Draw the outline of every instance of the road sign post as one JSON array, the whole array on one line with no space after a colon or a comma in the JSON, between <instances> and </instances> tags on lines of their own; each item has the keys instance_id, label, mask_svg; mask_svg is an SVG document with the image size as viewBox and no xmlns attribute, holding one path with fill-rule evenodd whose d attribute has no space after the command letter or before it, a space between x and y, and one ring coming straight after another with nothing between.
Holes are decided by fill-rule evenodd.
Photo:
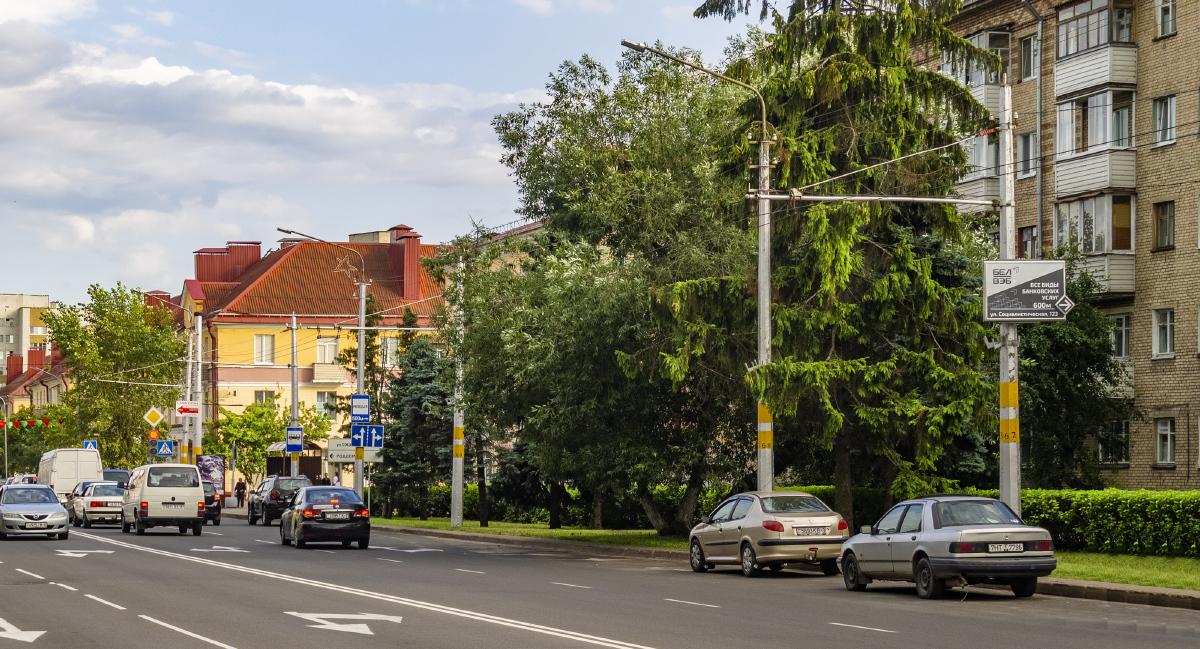
<instances>
[{"instance_id":1,"label":"road sign post","mask_svg":"<svg viewBox=\"0 0 1200 649\"><path fill-rule=\"evenodd\" d=\"M286 430L286 452L290 454L291 462L291 475L296 477L299 473L299 455L303 450L303 428L299 427L288 427Z\"/></svg>"},{"instance_id":2,"label":"road sign post","mask_svg":"<svg viewBox=\"0 0 1200 649\"><path fill-rule=\"evenodd\" d=\"M83 443L83 448L86 450L98 450L98 442L95 440L85 440Z\"/></svg>"},{"instance_id":3,"label":"road sign post","mask_svg":"<svg viewBox=\"0 0 1200 649\"><path fill-rule=\"evenodd\" d=\"M370 423L370 396L363 394L351 395L351 424L357 423L362 424ZM357 456L354 461L354 489L357 495L361 498L363 494L363 460ZM361 378L363 374L360 370L359 389L361 393L363 384ZM360 328L360 369L361 367L361 339L362 331Z\"/></svg>"},{"instance_id":4,"label":"road sign post","mask_svg":"<svg viewBox=\"0 0 1200 649\"><path fill-rule=\"evenodd\" d=\"M175 442L171 440L160 440L156 442L157 456L160 457L171 457L175 454L174 447Z\"/></svg>"}]
</instances>

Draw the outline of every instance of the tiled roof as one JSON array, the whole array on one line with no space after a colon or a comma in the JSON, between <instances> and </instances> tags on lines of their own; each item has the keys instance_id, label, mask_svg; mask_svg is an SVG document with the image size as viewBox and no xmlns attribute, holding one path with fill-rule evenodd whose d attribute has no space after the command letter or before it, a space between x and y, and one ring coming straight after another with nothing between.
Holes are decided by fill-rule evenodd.
<instances>
[{"instance_id":1,"label":"tiled roof","mask_svg":"<svg viewBox=\"0 0 1200 649\"><path fill-rule=\"evenodd\" d=\"M0 397L16 396L20 397L24 396L28 396L28 386L42 371L38 369L31 369L24 372L18 376L15 380L11 380L2 388L0 388Z\"/></svg>"}]
</instances>

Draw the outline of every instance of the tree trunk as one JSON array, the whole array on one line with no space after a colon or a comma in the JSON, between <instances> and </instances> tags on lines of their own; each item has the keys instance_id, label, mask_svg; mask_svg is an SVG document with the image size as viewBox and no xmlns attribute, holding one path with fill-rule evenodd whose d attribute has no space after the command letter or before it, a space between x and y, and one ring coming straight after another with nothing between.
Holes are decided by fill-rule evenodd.
<instances>
[{"instance_id":1,"label":"tree trunk","mask_svg":"<svg viewBox=\"0 0 1200 649\"><path fill-rule=\"evenodd\" d=\"M890 459L885 457L881 459L885 462L882 471L884 478L883 482L885 490L884 497L884 511L889 510L896 502L892 491L892 487L898 475L898 468L894 462Z\"/></svg>"},{"instance_id":2,"label":"tree trunk","mask_svg":"<svg viewBox=\"0 0 1200 649\"><path fill-rule=\"evenodd\" d=\"M637 485L637 492L642 505L649 521L658 534L668 534L667 523L658 511L655 505L651 494L644 484L639 482Z\"/></svg>"},{"instance_id":3,"label":"tree trunk","mask_svg":"<svg viewBox=\"0 0 1200 649\"><path fill-rule=\"evenodd\" d=\"M856 529L853 510L853 493L851 477L850 456L850 444L848 431L844 429L836 435L835 446L835 508L843 517L852 531Z\"/></svg>"},{"instance_id":4,"label":"tree trunk","mask_svg":"<svg viewBox=\"0 0 1200 649\"><path fill-rule=\"evenodd\" d=\"M694 469L676 513L676 533L685 534L691 529L693 516L697 505L698 499L703 483L703 471Z\"/></svg>"},{"instance_id":5,"label":"tree trunk","mask_svg":"<svg viewBox=\"0 0 1200 649\"><path fill-rule=\"evenodd\" d=\"M426 485L422 484L419 491L419 517L422 522L428 520L428 514L427 499L428 491Z\"/></svg>"},{"instance_id":6,"label":"tree trunk","mask_svg":"<svg viewBox=\"0 0 1200 649\"><path fill-rule=\"evenodd\" d=\"M550 529L561 529L560 510L560 484L554 481L550 486L549 513L549 525Z\"/></svg>"},{"instance_id":7,"label":"tree trunk","mask_svg":"<svg viewBox=\"0 0 1200 649\"><path fill-rule=\"evenodd\" d=\"M602 487L597 487L594 492L593 497L593 529L599 530L603 529L602 524L602 506L603 502L602 495Z\"/></svg>"},{"instance_id":8,"label":"tree trunk","mask_svg":"<svg viewBox=\"0 0 1200 649\"><path fill-rule=\"evenodd\" d=\"M489 503L487 491L486 474L484 464L484 443L482 435L476 435L476 457L477 477L478 505L477 505L480 527L489 527Z\"/></svg>"}]
</instances>

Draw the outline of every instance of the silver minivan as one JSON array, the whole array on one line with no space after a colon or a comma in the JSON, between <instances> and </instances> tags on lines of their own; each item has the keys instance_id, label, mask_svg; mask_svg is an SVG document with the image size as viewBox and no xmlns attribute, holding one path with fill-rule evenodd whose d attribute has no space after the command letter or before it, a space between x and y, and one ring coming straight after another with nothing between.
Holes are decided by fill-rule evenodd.
<instances>
[{"instance_id":1,"label":"silver minivan","mask_svg":"<svg viewBox=\"0 0 1200 649\"><path fill-rule=\"evenodd\" d=\"M146 529L154 527L176 527L181 535L190 528L194 536L201 536L205 512L205 496L197 466L185 464L152 464L135 468L125 489L122 501L121 520L122 532L128 533L132 527L138 535L143 535Z\"/></svg>"}]
</instances>

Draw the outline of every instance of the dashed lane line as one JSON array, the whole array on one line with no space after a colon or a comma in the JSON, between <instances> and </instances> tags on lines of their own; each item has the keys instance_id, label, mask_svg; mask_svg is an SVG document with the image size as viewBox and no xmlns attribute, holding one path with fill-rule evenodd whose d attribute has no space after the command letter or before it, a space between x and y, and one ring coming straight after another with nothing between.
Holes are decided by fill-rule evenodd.
<instances>
[{"instance_id":1,"label":"dashed lane line","mask_svg":"<svg viewBox=\"0 0 1200 649\"><path fill-rule=\"evenodd\" d=\"M403 561L398 560L383 558L377 558L377 560L387 561L388 562L400 563Z\"/></svg>"},{"instance_id":2,"label":"dashed lane line","mask_svg":"<svg viewBox=\"0 0 1200 649\"><path fill-rule=\"evenodd\" d=\"M75 588L62 583L50 582L52 585L56 585L62 588L66 589L70 591L76 592L79 590Z\"/></svg>"},{"instance_id":3,"label":"dashed lane line","mask_svg":"<svg viewBox=\"0 0 1200 649\"><path fill-rule=\"evenodd\" d=\"M45 578L41 576L27 571L22 569L14 569L18 572L20 572L35 578L38 579L45 579Z\"/></svg>"},{"instance_id":4,"label":"dashed lane line","mask_svg":"<svg viewBox=\"0 0 1200 649\"><path fill-rule=\"evenodd\" d=\"M576 588L586 589L590 589L593 587L587 586L577 585L566 583L556 582L552 582L551 581L552 585L557 585Z\"/></svg>"},{"instance_id":5,"label":"dashed lane line","mask_svg":"<svg viewBox=\"0 0 1200 649\"><path fill-rule=\"evenodd\" d=\"M684 600L680 600L668 598L664 598L664 602L665 601L680 603L704 607L715 608L721 608L721 606L701 603L693 602Z\"/></svg>"},{"instance_id":6,"label":"dashed lane line","mask_svg":"<svg viewBox=\"0 0 1200 649\"><path fill-rule=\"evenodd\" d=\"M86 597L116 609L119 610L127 610L126 607L121 606L90 594L85 594L85 598Z\"/></svg>"},{"instance_id":7,"label":"dashed lane line","mask_svg":"<svg viewBox=\"0 0 1200 649\"><path fill-rule=\"evenodd\" d=\"M836 626L881 632L888 633L897 633L897 631L849 624L830 622L828 624Z\"/></svg>"},{"instance_id":8,"label":"dashed lane line","mask_svg":"<svg viewBox=\"0 0 1200 649\"><path fill-rule=\"evenodd\" d=\"M274 541L262 540L257 539L255 540L256 542L272 544L274 545Z\"/></svg>"},{"instance_id":9,"label":"dashed lane line","mask_svg":"<svg viewBox=\"0 0 1200 649\"><path fill-rule=\"evenodd\" d=\"M479 574L487 574L484 572L471 570L463 569L455 569L456 571L468 573Z\"/></svg>"},{"instance_id":10,"label":"dashed lane line","mask_svg":"<svg viewBox=\"0 0 1200 649\"><path fill-rule=\"evenodd\" d=\"M169 624L150 617L145 615L139 615L138 617L188 636L192 637L224 649L236 649L236 648L226 644L217 641Z\"/></svg>"}]
</instances>

